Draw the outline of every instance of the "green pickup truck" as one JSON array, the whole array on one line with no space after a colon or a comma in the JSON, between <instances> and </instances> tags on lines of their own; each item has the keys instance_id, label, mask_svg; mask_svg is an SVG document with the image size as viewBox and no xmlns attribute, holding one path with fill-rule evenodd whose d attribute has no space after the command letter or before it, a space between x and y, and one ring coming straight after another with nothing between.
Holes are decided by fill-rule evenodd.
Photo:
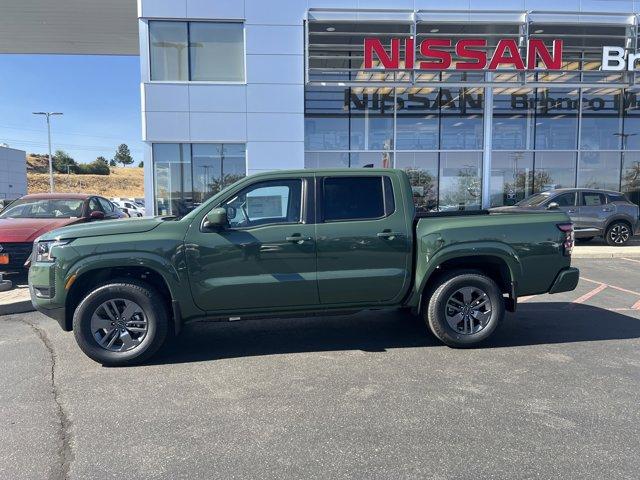
<instances>
[{"instance_id":1,"label":"green pickup truck","mask_svg":"<svg viewBox=\"0 0 640 480\"><path fill-rule=\"evenodd\" d=\"M416 214L409 179L403 171L391 169L272 171L242 179L183 217L161 217L104 222L66 227L44 234L34 244L29 280L32 302L39 311L56 319L64 330L73 330L80 348L92 359L107 365L125 365L144 361L156 352L168 338L179 333L185 323L204 319L226 321L271 317L343 314L370 309L406 309L422 316L435 336L450 347L471 347L493 334L507 311L515 311L518 296L574 290L578 281L579 270L569 267L574 240L571 222L564 212L496 213L477 211Z\"/></svg>"}]
</instances>

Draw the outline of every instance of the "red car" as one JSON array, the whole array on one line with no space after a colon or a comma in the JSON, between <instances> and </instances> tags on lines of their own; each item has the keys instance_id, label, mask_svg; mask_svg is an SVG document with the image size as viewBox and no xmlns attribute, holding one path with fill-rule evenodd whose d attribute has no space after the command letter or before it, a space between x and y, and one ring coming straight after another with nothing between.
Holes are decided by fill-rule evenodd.
<instances>
[{"instance_id":1,"label":"red car","mask_svg":"<svg viewBox=\"0 0 640 480\"><path fill-rule=\"evenodd\" d=\"M24 272L28 267L26 263L31 253L34 240L45 232L68 225L97 220L125 218L125 214L121 211L110 201L102 197L84 194L39 194L27 195L15 201L0 212L0 271L7 272Z\"/></svg>"}]
</instances>

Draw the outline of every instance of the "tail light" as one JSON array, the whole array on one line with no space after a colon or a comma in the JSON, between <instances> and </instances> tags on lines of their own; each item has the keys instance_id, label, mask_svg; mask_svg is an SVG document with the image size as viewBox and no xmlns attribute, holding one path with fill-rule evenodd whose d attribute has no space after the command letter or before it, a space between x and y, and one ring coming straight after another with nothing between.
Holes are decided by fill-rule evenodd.
<instances>
[{"instance_id":1,"label":"tail light","mask_svg":"<svg viewBox=\"0 0 640 480\"><path fill-rule=\"evenodd\" d=\"M574 228L572 223L565 223L563 224L557 224L558 229L563 232L565 237L563 243L563 252L565 256L570 256L572 252L575 242Z\"/></svg>"}]
</instances>

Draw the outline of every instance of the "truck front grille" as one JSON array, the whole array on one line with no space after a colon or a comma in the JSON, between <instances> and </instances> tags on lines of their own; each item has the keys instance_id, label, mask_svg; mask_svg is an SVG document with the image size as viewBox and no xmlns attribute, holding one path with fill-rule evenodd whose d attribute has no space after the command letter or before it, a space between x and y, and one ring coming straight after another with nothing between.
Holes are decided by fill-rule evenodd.
<instances>
[{"instance_id":1,"label":"truck front grille","mask_svg":"<svg viewBox=\"0 0 640 480\"><path fill-rule=\"evenodd\" d=\"M32 252L33 244L32 242L8 243L0 243L2 247L1 253L9 255L9 263L6 265L0 265L0 271L7 271L24 268L24 264Z\"/></svg>"}]
</instances>

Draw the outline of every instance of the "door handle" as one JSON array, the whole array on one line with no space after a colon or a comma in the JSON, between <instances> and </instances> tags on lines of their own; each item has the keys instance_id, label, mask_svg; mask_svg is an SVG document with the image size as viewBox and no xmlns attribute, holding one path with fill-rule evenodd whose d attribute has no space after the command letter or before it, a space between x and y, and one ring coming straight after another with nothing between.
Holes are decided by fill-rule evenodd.
<instances>
[{"instance_id":1,"label":"door handle","mask_svg":"<svg viewBox=\"0 0 640 480\"><path fill-rule=\"evenodd\" d=\"M611 212L614 210L611 208L603 208L602 211L605 212Z\"/></svg>"},{"instance_id":2,"label":"door handle","mask_svg":"<svg viewBox=\"0 0 640 480\"><path fill-rule=\"evenodd\" d=\"M293 235L285 237L285 241L300 244L310 241L313 239L310 237L304 237L299 234L293 234Z\"/></svg>"},{"instance_id":3,"label":"door handle","mask_svg":"<svg viewBox=\"0 0 640 480\"><path fill-rule=\"evenodd\" d=\"M576 211L576 209L569 209L568 208L567 213L575 213Z\"/></svg>"},{"instance_id":4,"label":"door handle","mask_svg":"<svg viewBox=\"0 0 640 480\"><path fill-rule=\"evenodd\" d=\"M379 238L392 240L397 236L401 235L399 232L385 231L375 234Z\"/></svg>"}]
</instances>

